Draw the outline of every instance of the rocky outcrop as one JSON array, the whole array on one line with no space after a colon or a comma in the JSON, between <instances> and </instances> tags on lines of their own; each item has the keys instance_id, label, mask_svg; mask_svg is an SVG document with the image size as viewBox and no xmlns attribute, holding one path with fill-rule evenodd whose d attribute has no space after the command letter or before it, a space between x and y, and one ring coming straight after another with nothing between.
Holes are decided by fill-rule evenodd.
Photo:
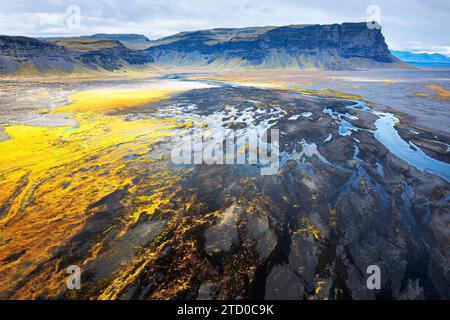
<instances>
[{"instance_id":1,"label":"rocky outcrop","mask_svg":"<svg viewBox=\"0 0 450 320\"><path fill-rule=\"evenodd\" d=\"M100 67L109 70L114 70L122 68L128 65L140 65L153 62L153 59L147 53L140 50L132 50L126 47L118 40L93 38L92 39L82 38L69 38L56 41L53 43L76 52L72 53L82 64L91 68L96 68Z\"/></svg>"},{"instance_id":2,"label":"rocky outcrop","mask_svg":"<svg viewBox=\"0 0 450 320\"><path fill-rule=\"evenodd\" d=\"M40 41L32 38L24 37L18 37L0 36L0 73L5 73L18 71L23 64L28 63L34 66L39 71L44 71L51 68L55 68L68 71L73 69L75 63L69 51L56 45Z\"/></svg>"},{"instance_id":3,"label":"rocky outcrop","mask_svg":"<svg viewBox=\"0 0 450 320\"><path fill-rule=\"evenodd\" d=\"M140 65L153 62L153 59L145 52L138 50L132 50L126 47L118 41L109 40L95 39L95 43L79 38L75 38L55 41L54 43L25 37L0 36L0 73L13 73L24 69L43 73L51 71L68 72L73 71L77 68L116 70L126 67L128 65Z\"/></svg>"}]
</instances>

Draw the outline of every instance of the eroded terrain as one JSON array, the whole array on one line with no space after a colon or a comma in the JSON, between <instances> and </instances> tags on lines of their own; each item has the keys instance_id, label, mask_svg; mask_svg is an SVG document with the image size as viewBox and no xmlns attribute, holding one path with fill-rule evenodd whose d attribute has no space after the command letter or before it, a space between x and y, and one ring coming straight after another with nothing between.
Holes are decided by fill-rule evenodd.
<instances>
[{"instance_id":1,"label":"eroded terrain","mask_svg":"<svg viewBox=\"0 0 450 320\"><path fill-rule=\"evenodd\" d=\"M149 80L47 84L33 84L39 92L48 92L48 97L29 102L32 97L14 92L14 82L1 83L11 91L0 98L4 141L0 143L0 297L6 299L29 298L119 299L370 299L377 298L418 299L450 297L450 172L449 137L444 130L433 130L418 124L412 117L396 115L354 94L312 91L301 82L296 84L248 78L246 84L225 76L192 74L167 76ZM274 175L261 175L257 165L175 165L169 157L179 137L189 135L197 126L213 132L221 128L233 129L242 134L255 129L280 129L280 170ZM76 264L83 270L81 290L66 290L66 268ZM368 290L366 268L374 263L382 269L382 290ZM20 116L17 111L22 100L30 104ZM441 107L449 108L444 98ZM14 111L5 107L16 105Z\"/></svg>"}]
</instances>

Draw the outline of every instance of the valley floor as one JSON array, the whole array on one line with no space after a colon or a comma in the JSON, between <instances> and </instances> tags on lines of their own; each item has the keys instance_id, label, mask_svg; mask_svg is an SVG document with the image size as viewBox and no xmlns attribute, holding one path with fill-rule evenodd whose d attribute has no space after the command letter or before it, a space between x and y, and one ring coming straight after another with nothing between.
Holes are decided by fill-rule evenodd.
<instances>
[{"instance_id":1,"label":"valley floor","mask_svg":"<svg viewBox=\"0 0 450 320\"><path fill-rule=\"evenodd\" d=\"M0 298L137 299L369 299L378 298L411 299L450 298L450 127L450 72L418 70L355 72L218 71L214 72L180 70L130 78L0 80ZM225 128L241 134L257 129L280 129L280 169L273 175L263 176L256 165L178 165L171 162L171 153L194 128L201 128L213 134ZM366 286L366 268L374 263L382 269L382 290L369 290ZM82 269L82 290L68 290L66 286L66 268L75 264Z\"/></svg>"}]
</instances>

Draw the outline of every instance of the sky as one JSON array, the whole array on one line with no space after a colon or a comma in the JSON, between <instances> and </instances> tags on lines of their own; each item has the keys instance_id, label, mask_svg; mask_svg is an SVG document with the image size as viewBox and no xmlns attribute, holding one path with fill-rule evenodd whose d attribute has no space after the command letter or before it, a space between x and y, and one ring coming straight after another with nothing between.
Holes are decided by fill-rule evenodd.
<instances>
[{"instance_id":1,"label":"sky","mask_svg":"<svg viewBox=\"0 0 450 320\"><path fill-rule=\"evenodd\" d=\"M426 1L414 0L325 0L321 1L283 0L154 0L0 0L0 34L38 37L87 35L97 33L132 33L145 34L150 40L184 31L189 31L222 27L240 27L272 25L277 26L292 24L324 24L375 20L380 22L383 33L390 49L424 52L436 52L450 54L450 0L430 0Z\"/></svg>"}]
</instances>

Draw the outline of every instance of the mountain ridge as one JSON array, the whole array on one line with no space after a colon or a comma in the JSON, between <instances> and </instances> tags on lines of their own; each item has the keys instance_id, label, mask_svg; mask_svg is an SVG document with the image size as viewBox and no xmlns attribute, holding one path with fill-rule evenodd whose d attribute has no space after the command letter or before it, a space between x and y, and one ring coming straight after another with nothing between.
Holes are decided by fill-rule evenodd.
<instances>
[{"instance_id":1,"label":"mountain ridge","mask_svg":"<svg viewBox=\"0 0 450 320\"><path fill-rule=\"evenodd\" d=\"M116 34L99 33L91 35L85 35L77 37L37 37L36 39L40 40L54 42L52 41L71 39L71 38L94 39L107 39L112 40L119 41L125 46L130 49L138 50L147 48L151 41L145 35L139 34Z\"/></svg>"},{"instance_id":2,"label":"mountain ridge","mask_svg":"<svg viewBox=\"0 0 450 320\"><path fill-rule=\"evenodd\" d=\"M133 50L126 47L118 41L105 39L65 38L60 40L44 41L33 38L18 36L8 36L0 35L0 73L17 73L24 69L30 71L30 73L44 73L53 71L62 72L72 72L79 69L102 70L106 70L110 71L122 69L129 65L137 65L148 64L154 62L150 55L138 50Z\"/></svg>"},{"instance_id":3,"label":"mountain ridge","mask_svg":"<svg viewBox=\"0 0 450 320\"><path fill-rule=\"evenodd\" d=\"M33 38L0 36L0 73L16 72L25 62L33 65L40 71L51 69L70 71L79 66L91 69L117 70L125 68L129 65L152 65L164 68L190 67L195 68L251 69L328 70L356 70L376 68L404 68L408 66L391 54L380 29L369 29L366 23L344 23L340 24L321 25L317 24L234 28L219 28L204 30L182 32L155 40L150 40L142 35L109 35L110 38L101 38L109 34L100 34L71 38L59 38L39 40ZM136 47L132 48L125 44L127 40L117 39L134 39Z\"/></svg>"},{"instance_id":4,"label":"mountain ridge","mask_svg":"<svg viewBox=\"0 0 450 320\"><path fill-rule=\"evenodd\" d=\"M436 53L419 53L407 51L392 51L392 54L404 62L417 67L429 67L442 68L440 67L450 68L450 57L442 54Z\"/></svg>"}]
</instances>

